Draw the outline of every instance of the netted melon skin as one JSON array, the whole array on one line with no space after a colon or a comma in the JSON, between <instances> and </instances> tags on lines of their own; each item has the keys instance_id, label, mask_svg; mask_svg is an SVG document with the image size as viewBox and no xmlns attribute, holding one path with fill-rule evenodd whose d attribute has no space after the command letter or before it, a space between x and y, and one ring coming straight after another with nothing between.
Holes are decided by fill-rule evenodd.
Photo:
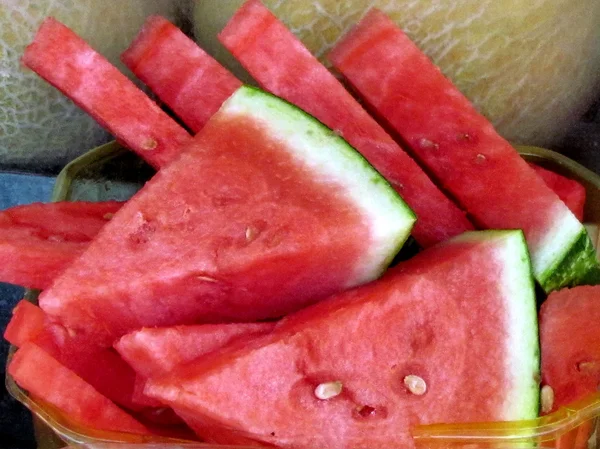
<instances>
[{"instance_id":1,"label":"netted melon skin","mask_svg":"<svg viewBox=\"0 0 600 449\"><path fill-rule=\"evenodd\" d=\"M600 91L600 7L600 2L593 0L470 0L448 1L398 0L319 0L308 2L301 0L264 0L265 4L298 35L311 51L324 61L326 54L340 36L362 17L369 8L378 7L388 14L442 70L494 125L503 136L514 143L550 146L559 143L570 127L583 114ZM223 0L219 2L195 2L195 25L197 39L212 53L239 73L241 69L218 43L214 37L243 0Z\"/></svg>"},{"instance_id":2,"label":"netted melon skin","mask_svg":"<svg viewBox=\"0 0 600 449\"><path fill-rule=\"evenodd\" d=\"M5 168L50 171L58 169L78 155L94 147L111 140L111 136L63 95L21 64L20 60L25 48L31 41L40 23L48 16L52 16L70 27L125 72L125 68L119 61L119 56L132 40L149 14L162 14L174 21L179 4L179 0L129 0L122 2L94 0L9 0L0 2L0 167Z\"/></svg>"}]
</instances>

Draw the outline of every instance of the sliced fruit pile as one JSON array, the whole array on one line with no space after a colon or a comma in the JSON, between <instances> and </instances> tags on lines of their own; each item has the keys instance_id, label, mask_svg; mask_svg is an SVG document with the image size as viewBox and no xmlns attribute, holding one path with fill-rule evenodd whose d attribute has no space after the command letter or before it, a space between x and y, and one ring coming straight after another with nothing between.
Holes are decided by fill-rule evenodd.
<instances>
[{"instance_id":1,"label":"sliced fruit pile","mask_svg":"<svg viewBox=\"0 0 600 449\"><path fill-rule=\"evenodd\" d=\"M560 366L568 347L556 336L574 305L556 312L549 306L565 295L593 297L597 287L561 288L600 280L596 253L581 221L586 190L576 182L526 163L396 27L378 11L371 12L335 48L330 58L368 103L373 115L257 0L249 0L218 36L266 91L244 85L166 19L151 16L122 59L195 135L188 132L67 27L51 18L44 22L22 61L83 108L119 140L159 170L127 203L60 203L24 206L0 213L0 249L11 262L0 267L0 279L40 289L39 307L23 300L17 307L4 337L18 348L8 368L10 376L35 399L52 406L78 425L107 431L201 439L218 443L271 445L295 448L412 447L411 428L418 424L517 420L537 417L540 391L539 344L535 281L551 296L542 307L542 359L551 367L540 375L556 395L546 412L575 398L564 394L564 382L579 382ZM387 269L411 234L423 250ZM593 353L584 360L574 354L578 368L595 366ZM578 394L587 394L597 378L582 383Z\"/></svg>"}]
</instances>

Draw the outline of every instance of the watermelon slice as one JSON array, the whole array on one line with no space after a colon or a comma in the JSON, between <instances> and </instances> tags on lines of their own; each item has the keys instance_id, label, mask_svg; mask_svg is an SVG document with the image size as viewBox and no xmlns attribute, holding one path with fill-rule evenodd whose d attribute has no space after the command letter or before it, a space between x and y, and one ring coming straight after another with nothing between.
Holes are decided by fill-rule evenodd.
<instances>
[{"instance_id":1,"label":"watermelon slice","mask_svg":"<svg viewBox=\"0 0 600 449\"><path fill-rule=\"evenodd\" d=\"M160 402L146 396L143 392L148 378L165 375L178 366L187 363L221 348L242 337L249 338L267 333L274 328L275 323L242 323L214 324L167 327L161 328L146 328L124 335L114 346L119 353L137 373L132 396L132 400L138 404L153 407L163 406Z\"/></svg>"},{"instance_id":2,"label":"watermelon slice","mask_svg":"<svg viewBox=\"0 0 600 449\"><path fill-rule=\"evenodd\" d=\"M265 334L273 329L275 323L264 322L266 323L238 323L179 326L160 328L145 328L128 334L122 337L115 345L116 350L134 369L138 373L148 377L160 376L168 373L177 366L187 363L218 349L241 337L248 338Z\"/></svg>"},{"instance_id":3,"label":"watermelon slice","mask_svg":"<svg viewBox=\"0 0 600 449\"><path fill-rule=\"evenodd\" d=\"M377 123L346 90L342 85L267 8L257 0L250 0L239 9L218 37L222 43L264 88L298 106L338 133L360 152L390 183L416 213L418 220L413 231L413 236L421 246L427 247L473 228L463 212L439 190L417 164Z\"/></svg>"},{"instance_id":4,"label":"watermelon slice","mask_svg":"<svg viewBox=\"0 0 600 449\"><path fill-rule=\"evenodd\" d=\"M53 18L48 18L41 25L32 43L27 47L22 60L24 64L66 95L89 114L127 147L134 151L156 168L163 166L179 155L181 145L189 141L191 136L152 101L124 75L71 30Z\"/></svg>"},{"instance_id":5,"label":"watermelon slice","mask_svg":"<svg viewBox=\"0 0 600 449\"><path fill-rule=\"evenodd\" d=\"M138 77L194 132L200 131L211 116L219 109L223 102L237 90L242 84L238 79L203 50L174 25L160 15L148 18L138 36L127 50L122 55L121 59L130 70Z\"/></svg>"},{"instance_id":6,"label":"watermelon slice","mask_svg":"<svg viewBox=\"0 0 600 449\"><path fill-rule=\"evenodd\" d=\"M542 383L552 388L554 399L545 411L553 411L587 395L597 391L600 384L600 333L597 326L600 321L600 286L581 286L573 288L560 290L549 295L540 310L540 337L542 352Z\"/></svg>"},{"instance_id":7,"label":"watermelon slice","mask_svg":"<svg viewBox=\"0 0 600 449\"><path fill-rule=\"evenodd\" d=\"M591 244L583 226L556 195L505 140L498 135L491 125L390 19L376 9L370 11L352 31L336 45L329 58L333 64L376 111L409 145L416 156L467 211L477 224L485 228L522 228L530 248L535 277L546 292L568 285L599 282L600 270Z\"/></svg>"},{"instance_id":8,"label":"watermelon slice","mask_svg":"<svg viewBox=\"0 0 600 449\"><path fill-rule=\"evenodd\" d=\"M14 346L21 347L29 342L34 343L59 362L72 371L113 402L131 410L140 410L140 406L133 399L133 395L136 376L132 369L114 350L98 347L82 334L77 334L50 320L40 308L26 300L21 300L13 311L13 315L5 331L4 338Z\"/></svg>"},{"instance_id":9,"label":"watermelon slice","mask_svg":"<svg viewBox=\"0 0 600 449\"><path fill-rule=\"evenodd\" d=\"M543 179L547 186L553 190L579 220L583 222L584 216L584 209L586 198L586 191L584 186L575 180L571 179L532 163L529 164L538 175Z\"/></svg>"},{"instance_id":10,"label":"watermelon slice","mask_svg":"<svg viewBox=\"0 0 600 449\"><path fill-rule=\"evenodd\" d=\"M409 429L417 424L530 419L537 415L539 395L539 354L534 287L526 244L521 230L471 232L429 249L389 270L383 278L370 284L338 295L287 317L268 335L234 345L176 370L163 378L150 380L145 390L147 394L171 405L201 437L223 443L253 441L280 447L308 448L384 447L404 449L414 447Z\"/></svg>"},{"instance_id":11,"label":"watermelon slice","mask_svg":"<svg viewBox=\"0 0 600 449\"><path fill-rule=\"evenodd\" d=\"M416 217L385 180L336 134L288 103L251 87L242 87L229 99L176 161L164 168L124 205L80 259L39 296L40 305L47 313L60 319L68 327L94 335L99 343L109 345L126 333L143 327L206 322L248 321L281 316L346 288L378 278L405 241Z\"/></svg>"},{"instance_id":12,"label":"watermelon slice","mask_svg":"<svg viewBox=\"0 0 600 449\"><path fill-rule=\"evenodd\" d=\"M84 251L88 243L121 206L120 202L109 201L97 203L79 202L63 202L43 204L39 203L13 207L0 212L0 260L11 262L0 264L0 282L6 282L30 288L44 289L79 255Z\"/></svg>"},{"instance_id":13,"label":"watermelon slice","mask_svg":"<svg viewBox=\"0 0 600 449\"><path fill-rule=\"evenodd\" d=\"M25 343L14 355L8 366L8 372L19 386L26 390L34 397L50 404L60 410L66 418L78 425L95 429L149 435L150 431L131 416L118 407L72 371L67 368L38 346L32 343Z\"/></svg>"}]
</instances>

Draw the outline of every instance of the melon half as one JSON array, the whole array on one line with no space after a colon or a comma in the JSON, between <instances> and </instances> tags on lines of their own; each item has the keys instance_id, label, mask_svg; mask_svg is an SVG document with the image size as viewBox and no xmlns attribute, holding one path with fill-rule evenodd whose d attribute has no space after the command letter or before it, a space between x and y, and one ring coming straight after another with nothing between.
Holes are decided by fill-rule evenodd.
<instances>
[{"instance_id":1,"label":"melon half","mask_svg":"<svg viewBox=\"0 0 600 449\"><path fill-rule=\"evenodd\" d=\"M90 117L78 108L58 91L23 66L19 62L26 45L30 43L42 20L49 16L53 16L70 27L110 60L124 70L124 66L119 63L119 55L132 40L149 14L161 14L173 18L179 0L129 0L122 2L99 0L9 0L0 2L0 166L16 168L52 169L63 165L76 156L112 138Z\"/></svg>"},{"instance_id":2,"label":"melon half","mask_svg":"<svg viewBox=\"0 0 600 449\"><path fill-rule=\"evenodd\" d=\"M325 62L324 56L340 36L359 20L370 7L378 7L391 17L443 71L495 126L501 135L514 143L550 146L560 141L568 129L585 111L598 94L600 83L600 3L596 0L540 0L535 2L523 0L464 0L440 2L432 0L350 0L342 2L335 0L262 0L265 4L295 33L312 52ZM216 39L216 35L244 0L222 0L218 2L195 1L195 30L198 41L211 53L239 74L241 69Z\"/></svg>"}]
</instances>

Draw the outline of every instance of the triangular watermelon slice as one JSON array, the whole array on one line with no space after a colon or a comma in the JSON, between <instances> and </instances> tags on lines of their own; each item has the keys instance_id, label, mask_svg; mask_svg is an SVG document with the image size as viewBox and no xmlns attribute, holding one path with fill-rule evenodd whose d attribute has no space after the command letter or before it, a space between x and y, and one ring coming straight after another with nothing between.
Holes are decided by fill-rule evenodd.
<instances>
[{"instance_id":1,"label":"triangular watermelon slice","mask_svg":"<svg viewBox=\"0 0 600 449\"><path fill-rule=\"evenodd\" d=\"M539 395L539 353L534 286L526 243L520 230L471 232L425 251L392 269L381 279L365 286L343 293L285 318L269 335L231 346L226 350L179 369L164 378L149 381L144 392L171 405L201 437L223 443L256 441L265 444L299 449L360 447L413 448L410 429L417 424L514 420L534 418L537 414Z\"/></svg>"},{"instance_id":2,"label":"triangular watermelon slice","mask_svg":"<svg viewBox=\"0 0 600 449\"><path fill-rule=\"evenodd\" d=\"M527 164L512 146L497 133L491 125L392 20L379 10L372 9L335 47L328 58L376 112L409 146L415 156L470 215L476 224L485 229L523 229L529 246L535 278L546 292L573 285L600 282L600 269L591 243L583 226L559 198Z\"/></svg>"},{"instance_id":3,"label":"triangular watermelon slice","mask_svg":"<svg viewBox=\"0 0 600 449\"><path fill-rule=\"evenodd\" d=\"M120 207L123 203L112 201L95 203L87 202L61 202L44 204L38 203L13 207L0 212L0 260L4 261L0 266L0 282L6 282L30 288L44 289L77 257L86 249L89 242Z\"/></svg>"},{"instance_id":4,"label":"triangular watermelon slice","mask_svg":"<svg viewBox=\"0 0 600 449\"><path fill-rule=\"evenodd\" d=\"M390 186L357 152L331 130L290 104L251 87L242 87L226 102L176 161L164 168L119 210L81 257L39 297L41 307L69 327L95 335L98 341L108 346L125 333L146 326L253 320L282 316L336 292L369 281L381 275L408 236L416 217Z\"/></svg>"},{"instance_id":5,"label":"triangular watermelon slice","mask_svg":"<svg viewBox=\"0 0 600 449\"><path fill-rule=\"evenodd\" d=\"M539 318L540 324L540 339L542 351L542 382L545 388L551 388L552 401L542 404L545 412L553 411L598 390L600 383L600 332L597 327L600 320L600 286L580 286L553 292L542 305Z\"/></svg>"},{"instance_id":6,"label":"triangular watermelon slice","mask_svg":"<svg viewBox=\"0 0 600 449\"><path fill-rule=\"evenodd\" d=\"M234 323L179 326L156 328L144 328L125 335L115 344L115 348L136 372L147 377L153 377L165 375L178 366L192 361L224 346L241 337L248 339L252 337L266 334L273 329L276 323L268 322L262 323Z\"/></svg>"},{"instance_id":7,"label":"triangular watermelon slice","mask_svg":"<svg viewBox=\"0 0 600 449\"><path fill-rule=\"evenodd\" d=\"M241 338L248 339L268 333L275 325L274 321L261 323L234 323L179 326L151 328L144 328L125 335L113 346L137 373L133 389L132 400L139 404L158 408L162 404L154 399L146 396L143 392L148 378L159 377L169 373L178 366L188 363L222 348Z\"/></svg>"},{"instance_id":8,"label":"triangular watermelon slice","mask_svg":"<svg viewBox=\"0 0 600 449\"><path fill-rule=\"evenodd\" d=\"M474 228L464 212L437 187L423 170L366 111L341 83L259 0L248 0L236 12L219 35L219 39L223 44L258 82L261 87L301 108L338 133L354 147L383 175L416 213L418 220L413 230L413 237L423 247L428 247Z\"/></svg>"}]
</instances>

